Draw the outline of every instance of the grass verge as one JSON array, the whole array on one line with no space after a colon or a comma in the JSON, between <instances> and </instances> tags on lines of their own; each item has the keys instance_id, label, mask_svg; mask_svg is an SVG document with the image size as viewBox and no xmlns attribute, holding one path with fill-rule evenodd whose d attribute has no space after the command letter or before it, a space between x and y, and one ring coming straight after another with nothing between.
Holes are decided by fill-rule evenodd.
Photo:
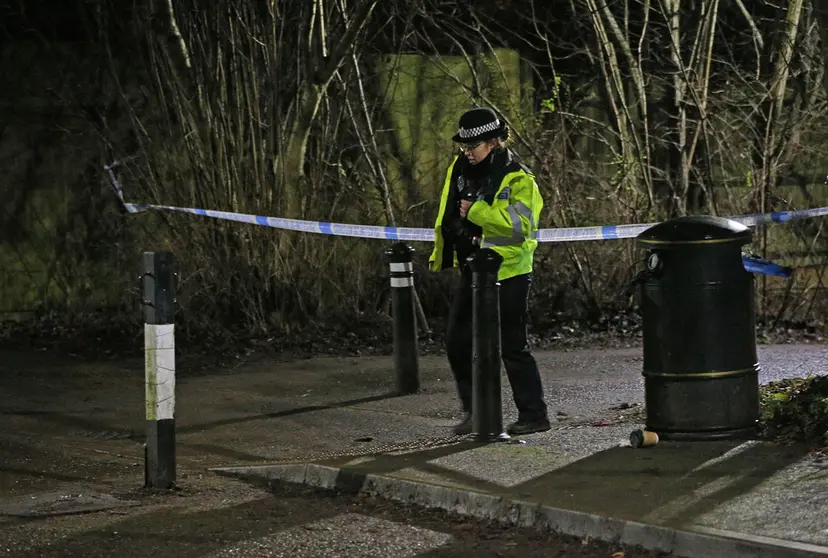
<instances>
[{"instance_id":1,"label":"grass verge","mask_svg":"<svg viewBox=\"0 0 828 558\"><path fill-rule=\"evenodd\" d=\"M828 376L808 376L810 377L789 379L773 382L761 387L760 393L761 413L761 422L767 435L780 441L802 442L823 449L828 448Z\"/></svg>"}]
</instances>

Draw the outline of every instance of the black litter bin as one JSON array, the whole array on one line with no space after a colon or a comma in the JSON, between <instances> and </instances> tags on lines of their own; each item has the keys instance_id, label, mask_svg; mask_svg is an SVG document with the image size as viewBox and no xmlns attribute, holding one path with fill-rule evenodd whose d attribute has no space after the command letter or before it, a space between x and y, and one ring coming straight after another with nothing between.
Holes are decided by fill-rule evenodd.
<instances>
[{"instance_id":1,"label":"black litter bin","mask_svg":"<svg viewBox=\"0 0 828 558\"><path fill-rule=\"evenodd\" d=\"M759 416L758 365L755 337L754 290L753 275L745 270L742 259L742 247L753 239L749 228L725 218L702 216L689 216L670 220L651 227L638 236L638 241L647 249L647 270L640 281L641 306L643 322L643 368L647 414L646 428L659 434L662 439L706 440L743 438L755 435Z\"/></svg>"}]
</instances>

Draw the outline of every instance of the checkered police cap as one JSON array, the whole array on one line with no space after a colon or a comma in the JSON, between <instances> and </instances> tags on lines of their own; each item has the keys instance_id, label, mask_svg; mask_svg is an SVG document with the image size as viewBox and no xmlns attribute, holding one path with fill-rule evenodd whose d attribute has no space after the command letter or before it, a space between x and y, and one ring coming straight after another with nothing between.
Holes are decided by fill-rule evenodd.
<instances>
[{"instance_id":1,"label":"checkered police cap","mask_svg":"<svg viewBox=\"0 0 828 558\"><path fill-rule=\"evenodd\" d=\"M464 113L459 120L459 128L457 134L452 138L454 142L463 143L470 143L504 137L506 134L506 124L500 120L495 112L488 108L475 108Z\"/></svg>"}]
</instances>

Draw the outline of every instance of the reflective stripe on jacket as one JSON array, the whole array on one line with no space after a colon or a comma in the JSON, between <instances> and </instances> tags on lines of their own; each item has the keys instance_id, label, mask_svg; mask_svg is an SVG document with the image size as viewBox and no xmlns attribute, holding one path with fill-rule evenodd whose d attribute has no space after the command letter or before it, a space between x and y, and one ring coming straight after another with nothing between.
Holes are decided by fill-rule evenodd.
<instances>
[{"instance_id":1,"label":"reflective stripe on jacket","mask_svg":"<svg viewBox=\"0 0 828 558\"><path fill-rule=\"evenodd\" d=\"M543 207L543 200L533 174L527 167L515 162L510 162L491 200L479 199L473 203L467 215L467 220L482 228L481 248L492 248L504 258L497 277L501 280L531 272L533 268L533 257L536 247L540 213ZM440 205L435 225L434 248L429 261L431 271L440 271L446 267L444 251L446 247L442 226L448 201L456 198L450 194L456 185L452 179L459 156L455 156L446 174ZM458 260L454 254L452 267L458 267Z\"/></svg>"}]
</instances>

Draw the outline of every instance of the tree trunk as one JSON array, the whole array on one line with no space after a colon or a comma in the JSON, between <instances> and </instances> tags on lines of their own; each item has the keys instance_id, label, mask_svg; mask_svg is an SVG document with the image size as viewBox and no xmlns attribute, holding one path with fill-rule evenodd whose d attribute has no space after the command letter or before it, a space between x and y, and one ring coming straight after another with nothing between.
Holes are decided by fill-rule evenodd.
<instances>
[{"instance_id":1,"label":"tree trunk","mask_svg":"<svg viewBox=\"0 0 828 558\"><path fill-rule=\"evenodd\" d=\"M304 170L305 158L309 136L326 89L314 84L304 84L297 103L298 108L289 132L276 160L278 165L275 172L283 185L284 204L282 209L286 218L301 218L305 175Z\"/></svg>"},{"instance_id":2,"label":"tree trunk","mask_svg":"<svg viewBox=\"0 0 828 558\"><path fill-rule=\"evenodd\" d=\"M825 64L828 59L828 4L823 0L812 0L813 8L817 18L821 42L823 64ZM828 90L828 72L823 73L823 84L827 92Z\"/></svg>"}]
</instances>

